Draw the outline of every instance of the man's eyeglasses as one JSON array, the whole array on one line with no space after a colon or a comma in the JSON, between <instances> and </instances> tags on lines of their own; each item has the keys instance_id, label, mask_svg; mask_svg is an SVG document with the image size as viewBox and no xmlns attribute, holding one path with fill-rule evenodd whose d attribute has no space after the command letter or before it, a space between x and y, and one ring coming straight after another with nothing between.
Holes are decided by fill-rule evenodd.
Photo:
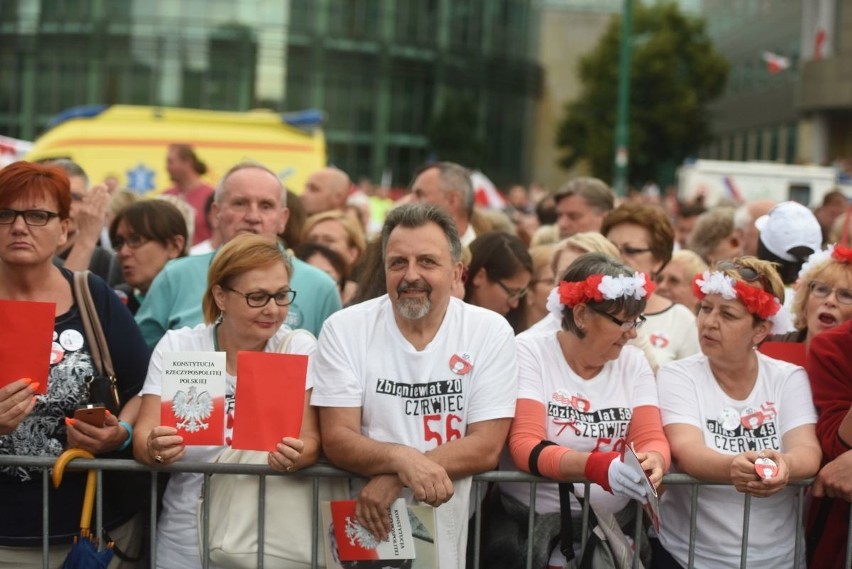
<instances>
[{"instance_id":1,"label":"man's eyeglasses","mask_svg":"<svg viewBox=\"0 0 852 569\"><path fill-rule=\"evenodd\" d=\"M14 224L18 216L22 216L27 226L45 226L52 219L60 215L49 211L35 209L31 210L2 209L0 212L0 225L10 225Z\"/></svg>"},{"instance_id":2,"label":"man's eyeglasses","mask_svg":"<svg viewBox=\"0 0 852 569\"><path fill-rule=\"evenodd\" d=\"M125 238L118 236L112 240L113 249L118 252L125 244L131 249L137 249L150 241L149 239L137 234L133 234Z\"/></svg>"},{"instance_id":3,"label":"man's eyeglasses","mask_svg":"<svg viewBox=\"0 0 852 569\"><path fill-rule=\"evenodd\" d=\"M833 288L826 284L818 281L811 281L808 285L811 295L820 298L826 298L833 292L834 292L837 303L848 304L852 304L852 289L842 288Z\"/></svg>"},{"instance_id":4,"label":"man's eyeglasses","mask_svg":"<svg viewBox=\"0 0 852 569\"><path fill-rule=\"evenodd\" d=\"M245 298L248 305L253 308L261 308L266 306L271 298L274 300L275 304L282 307L290 305L294 300L296 296L296 291L288 289L273 293L269 293L261 291L257 291L249 293L244 293L223 285L222 288L240 295Z\"/></svg>"},{"instance_id":5,"label":"man's eyeglasses","mask_svg":"<svg viewBox=\"0 0 852 569\"><path fill-rule=\"evenodd\" d=\"M634 320L630 320L624 321L602 310L590 306L591 309L598 314L607 318L612 322L619 326L622 331L626 332L635 329L639 330L646 321L645 315L640 315Z\"/></svg>"},{"instance_id":6,"label":"man's eyeglasses","mask_svg":"<svg viewBox=\"0 0 852 569\"><path fill-rule=\"evenodd\" d=\"M507 286L501 281L499 279L494 281L504 290L508 297L508 301L514 301L524 297L527 294L528 290L527 288L513 289Z\"/></svg>"},{"instance_id":7,"label":"man's eyeglasses","mask_svg":"<svg viewBox=\"0 0 852 569\"><path fill-rule=\"evenodd\" d=\"M750 283L759 282L764 290L771 292L771 287L768 278L754 269L749 267L743 266L737 263L727 261L716 264L715 270L726 271L733 270L745 281Z\"/></svg>"}]
</instances>

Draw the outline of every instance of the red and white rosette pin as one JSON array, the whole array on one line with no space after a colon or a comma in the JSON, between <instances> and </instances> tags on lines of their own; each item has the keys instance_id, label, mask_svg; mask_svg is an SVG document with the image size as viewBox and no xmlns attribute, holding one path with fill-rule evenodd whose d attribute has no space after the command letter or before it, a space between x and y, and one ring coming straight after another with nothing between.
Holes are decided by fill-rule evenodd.
<instances>
[{"instance_id":1,"label":"red and white rosette pin","mask_svg":"<svg viewBox=\"0 0 852 569\"><path fill-rule=\"evenodd\" d=\"M778 472L778 466L773 459L762 457L755 460L755 470L758 476L763 479L767 479L775 477Z\"/></svg>"}]
</instances>

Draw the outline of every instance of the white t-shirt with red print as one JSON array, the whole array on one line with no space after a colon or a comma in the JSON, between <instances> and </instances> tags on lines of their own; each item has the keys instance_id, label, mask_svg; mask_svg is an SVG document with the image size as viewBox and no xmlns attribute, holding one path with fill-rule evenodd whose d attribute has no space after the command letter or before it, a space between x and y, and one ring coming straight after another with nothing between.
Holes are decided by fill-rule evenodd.
<instances>
[{"instance_id":1,"label":"white t-shirt with red print","mask_svg":"<svg viewBox=\"0 0 852 569\"><path fill-rule=\"evenodd\" d=\"M696 316L686 306L679 304L675 304L660 312L652 314L645 314L647 320L641 331L647 337L656 361L659 366L694 355L700 352Z\"/></svg>"},{"instance_id":2,"label":"white t-shirt with red print","mask_svg":"<svg viewBox=\"0 0 852 569\"><path fill-rule=\"evenodd\" d=\"M756 353L759 365L758 378L750 395L744 400L734 400L720 388L711 371L706 356L699 354L663 367L658 373L658 379L663 425L688 424L700 429L707 447L721 454L737 455L743 452L770 449L785 452L783 437L789 431L803 425L816 423L817 417L807 376L803 368ZM744 495L731 486L702 486L698 494L698 528L695 547L695 567L738 567L742 542ZM797 488L788 487L773 496L751 499L748 563L750 569L792 567L795 543ZM661 498L661 526L660 539L665 548L683 565L687 564L691 505L691 486L670 485Z\"/></svg>"},{"instance_id":3,"label":"white t-shirt with red print","mask_svg":"<svg viewBox=\"0 0 852 569\"><path fill-rule=\"evenodd\" d=\"M517 392L515 343L512 329L504 318L497 313L451 298L442 323L434 339L421 351L416 350L398 330L390 299L387 295L344 309L328 318L321 333L315 358L309 372L313 379L312 405L324 407L361 407L361 434L373 440L407 445L423 452L431 450L444 443L465 436L468 425L483 421L514 417ZM471 477L453 481L455 493L452 499L437 509L440 568L463 568L466 548ZM410 490L403 495L410 500ZM353 483L353 491L360 487Z\"/></svg>"},{"instance_id":4,"label":"white t-shirt with red print","mask_svg":"<svg viewBox=\"0 0 852 569\"><path fill-rule=\"evenodd\" d=\"M192 569L201 567L196 509L203 482L203 473L171 473L163 499L163 509L158 522L157 567ZM163 352L173 352L214 351L213 326L201 325L191 328L184 328L168 331L155 347L150 361L148 373L140 395L161 395ZM181 461L196 462L212 462L227 446L188 446ZM298 330L292 338L287 353L312 355L316 348L316 341L310 333ZM227 416L225 430L226 441L230 440L232 433L236 377L226 373L226 408ZM264 352L275 352L289 329L284 326L267 342ZM306 384L306 390L311 389L311 379L309 374Z\"/></svg>"},{"instance_id":5,"label":"white t-shirt with red print","mask_svg":"<svg viewBox=\"0 0 852 569\"><path fill-rule=\"evenodd\" d=\"M591 452L596 450L606 452L623 450L634 408L647 405L657 406L658 402L654 376L642 351L631 346L625 346L617 359L607 362L597 376L587 380L577 375L566 361L554 330L520 335L517 340L519 379L519 398L528 399L542 403L545 407L547 440L578 452ZM611 494L596 484L590 486L590 500L595 506L614 513L627 506L628 498ZM536 513L551 513L559 511L558 485L554 484L540 484L536 489ZM530 485L524 484L500 484L501 490L525 504L529 504ZM579 503L572 499L572 509L579 516ZM504 464L508 469L514 467L504 452ZM575 484L575 489L582 495L583 486Z\"/></svg>"}]
</instances>

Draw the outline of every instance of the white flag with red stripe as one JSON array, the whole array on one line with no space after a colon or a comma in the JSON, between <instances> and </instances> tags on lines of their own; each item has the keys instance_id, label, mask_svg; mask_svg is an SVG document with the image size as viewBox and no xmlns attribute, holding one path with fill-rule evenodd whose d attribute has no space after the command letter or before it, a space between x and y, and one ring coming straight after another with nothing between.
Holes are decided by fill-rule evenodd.
<instances>
[{"instance_id":1,"label":"white flag with red stripe","mask_svg":"<svg viewBox=\"0 0 852 569\"><path fill-rule=\"evenodd\" d=\"M488 209L496 209L501 210L506 207L506 200L498 190L491 180L480 171L476 170L471 173L471 181L474 189L476 205Z\"/></svg>"},{"instance_id":2,"label":"white flag with red stripe","mask_svg":"<svg viewBox=\"0 0 852 569\"><path fill-rule=\"evenodd\" d=\"M33 143L26 141L0 135L0 168L18 160L21 160L25 154L31 150Z\"/></svg>"},{"instance_id":3,"label":"white flag with red stripe","mask_svg":"<svg viewBox=\"0 0 852 569\"><path fill-rule=\"evenodd\" d=\"M767 64L767 69L770 74L775 74L790 68L790 62L789 58L765 50L762 54L762 58Z\"/></svg>"}]
</instances>

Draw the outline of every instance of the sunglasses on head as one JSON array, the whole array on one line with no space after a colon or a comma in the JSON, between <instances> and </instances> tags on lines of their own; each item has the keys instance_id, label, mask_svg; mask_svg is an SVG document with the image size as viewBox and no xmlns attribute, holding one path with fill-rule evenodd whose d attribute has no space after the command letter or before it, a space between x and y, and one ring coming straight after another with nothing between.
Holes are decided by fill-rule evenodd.
<instances>
[{"instance_id":1,"label":"sunglasses on head","mask_svg":"<svg viewBox=\"0 0 852 569\"><path fill-rule=\"evenodd\" d=\"M743 281L751 283L759 282L764 290L770 291L771 289L768 278L753 268L747 267L734 262L726 262L717 263L715 269L721 271L727 271L731 270L736 272L741 277Z\"/></svg>"}]
</instances>

